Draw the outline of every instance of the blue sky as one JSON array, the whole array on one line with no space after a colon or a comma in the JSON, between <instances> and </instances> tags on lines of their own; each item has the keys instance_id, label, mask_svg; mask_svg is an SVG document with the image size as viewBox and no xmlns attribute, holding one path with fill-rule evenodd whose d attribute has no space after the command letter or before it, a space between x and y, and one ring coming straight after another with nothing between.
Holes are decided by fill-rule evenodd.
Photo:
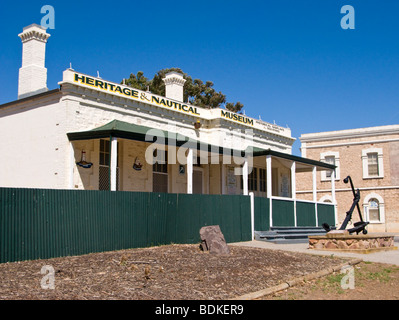
<instances>
[{"instance_id":1,"label":"blue sky","mask_svg":"<svg viewBox=\"0 0 399 320\"><path fill-rule=\"evenodd\" d=\"M101 78L119 83L122 78L142 70L149 79L162 68L178 67L195 78L213 81L215 89L226 94L228 102L243 102L246 115L291 128L293 137L298 138L293 147L293 154L299 154L299 136L305 133L394 124L399 124L399 0L351 0L255 1L219 0L207 1L100 1L5 1L1 3L0 16L3 27L2 40L0 44L0 104L15 100L17 96L18 70L21 65L22 44L17 35L27 25L40 22L43 16L40 12L42 5L52 5L55 10L55 29L48 31L51 35L47 45L46 64L48 71L48 89L54 89L62 78L62 71L69 67L70 62L76 71L93 75L99 71ZM352 5L355 10L355 30L343 30L339 24L343 15L340 11L343 5Z\"/></svg>"}]
</instances>

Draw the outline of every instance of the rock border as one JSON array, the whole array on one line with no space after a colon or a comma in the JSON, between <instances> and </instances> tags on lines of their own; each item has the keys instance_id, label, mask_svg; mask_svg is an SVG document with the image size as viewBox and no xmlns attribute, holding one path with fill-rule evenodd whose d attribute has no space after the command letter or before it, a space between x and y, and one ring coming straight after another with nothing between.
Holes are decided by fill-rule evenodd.
<instances>
[{"instance_id":1,"label":"rock border","mask_svg":"<svg viewBox=\"0 0 399 320\"><path fill-rule=\"evenodd\" d=\"M231 300L253 300L284 290L299 284L300 282L307 281L323 277L333 273L340 270L346 266L352 266L358 264L364 260L362 259L353 259L341 264L334 267L327 268L317 272L309 274L299 277L291 279L282 283L278 285L247 294L243 295L230 299Z\"/></svg>"},{"instance_id":2,"label":"rock border","mask_svg":"<svg viewBox=\"0 0 399 320\"><path fill-rule=\"evenodd\" d=\"M394 238L395 234L389 233L378 233L366 235L335 234L335 233L330 232L323 236L309 236L309 249L314 250L347 252L360 253L365 254L378 251L396 250L397 248L394 244Z\"/></svg>"}]
</instances>

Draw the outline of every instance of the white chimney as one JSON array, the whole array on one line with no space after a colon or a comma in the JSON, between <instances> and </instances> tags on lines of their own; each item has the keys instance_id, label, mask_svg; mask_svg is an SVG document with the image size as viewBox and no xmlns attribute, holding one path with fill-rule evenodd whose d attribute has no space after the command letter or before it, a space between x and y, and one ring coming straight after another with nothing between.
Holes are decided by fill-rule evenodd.
<instances>
[{"instance_id":1,"label":"white chimney","mask_svg":"<svg viewBox=\"0 0 399 320\"><path fill-rule=\"evenodd\" d=\"M184 84L186 81L183 77L183 75L177 72L172 71L166 74L164 79L163 80L165 84L165 89L166 93L165 95L167 98L183 102L183 88Z\"/></svg>"},{"instance_id":2,"label":"white chimney","mask_svg":"<svg viewBox=\"0 0 399 320\"><path fill-rule=\"evenodd\" d=\"M30 96L47 91L48 91L47 84L47 70L45 67L45 52L47 39L51 36L49 35L44 28L36 24L33 24L24 28L22 33L18 35L21 38L23 46L22 59L22 66L19 70L18 99L24 98Z\"/></svg>"}]
</instances>

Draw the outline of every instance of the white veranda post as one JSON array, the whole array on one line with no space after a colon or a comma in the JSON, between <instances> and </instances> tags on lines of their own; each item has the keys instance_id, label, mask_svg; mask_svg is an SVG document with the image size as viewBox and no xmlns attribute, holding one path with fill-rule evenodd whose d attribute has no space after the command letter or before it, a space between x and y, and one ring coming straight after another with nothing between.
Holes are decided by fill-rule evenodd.
<instances>
[{"instance_id":1,"label":"white veranda post","mask_svg":"<svg viewBox=\"0 0 399 320\"><path fill-rule=\"evenodd\" d=\"M272 170L272 159L270 155L267 155L266 158L266 166L267 192L267 198L269 198L269 216L270 226L273 226L272 215Z\"/></svg>"},{"instance_id":2,"label":"white veranda post","mask_svg":"<svg viewBox=\"0 0 399 320\"><path fill-rule=\"evenodd\" d=\"M332 202L334 206L334 210L335 222L336 225L338 223L337 210L336 200L335 189L335 172L336 171L332 170L331 177L331 184Z\"/></svg>"},{"instance_id":3,"label":"white veranda post","mask_svg":"<svg viewBox=\"0 0 399 320\"><path fill-rule=\"evenodd\" d=\"M249 159L245 158L244 163L242 168L243 182L243 195L248 195L248 171L249 173L248 164L248 160Z\"/></svg>"},{"instance_id":4,"label":"white veranda post","mask_svg":"<svg viewBox=\"0 0 399 320\"><path fill-rule=\"evenodd\" d=\"M110 187L111 191L116 191L117 189L117 138L113 137L111 139L111 154L110 173Z\"/></svg>"},{"instance_id":5,"label":"white veranda post","mask_svg":"<svg viewBox=\"0 0 399 320\"><path fill-rule=\"evenodd\" d=\"M312 178L313 192L312 190L313 196L313 201L315 204L315 216L316 226L318 225L318 221L317 204L317 188L316 184L317 180L317 167L315 166L313 166L312 171Z\"/></svg>"},{"instance_id":6,"label":"white veranda post","mask_svg":"<svg viewBox=\"0 0 399 320\"><path fill-rule=\"evenodd\" d=\"M193 149L189 148L188 150L187 161L187 194L192 194L193 192Z\"/></svg>"},{"instance_id":7,"label":"white veranda post","mask_svg":"<svg viewBox=\"0 0 399 320\"><path fill-rule=\"evenodd\" d=\"M296 207L296 174L295 176L296 170L296 163L297 162L293 161L290 168L291 172L291 197L294 201L294 225L297 226L297 222Z\"/></svg>"}]
</instances>

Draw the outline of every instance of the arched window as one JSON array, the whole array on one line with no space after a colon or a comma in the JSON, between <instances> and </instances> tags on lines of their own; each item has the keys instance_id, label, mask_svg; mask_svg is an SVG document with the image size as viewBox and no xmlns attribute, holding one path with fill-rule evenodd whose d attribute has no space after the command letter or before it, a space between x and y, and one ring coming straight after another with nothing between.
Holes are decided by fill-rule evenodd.
<instances>
[{"instance_id":1,"label":"arched window","mask_svg":"<svg viewBox=\"0 0 399 320\"><path fill-rule=\"evenodd\" d=\"M331 203L331 204L333 203L331 195L324 195L324 196L320 198L319 202L327 203Z\"/></svg>"},{"instance_id":2,"label":"arched window","mask_svg":"<svg viewBox=\"0 0 399 320\"><path fill-rule=\"evenodd\" d=\"M365 197L363 201L363 208L365 215L365 220L370 222L371 223L385 223L385 209L384 200L379 194L372 192L365 196Z\"/></svg>"},{"instance_id":3,"label":"arched window","mask_svg":"<svg viewBox=\"0 0 399 320\"><path fill-rule=\"evenodd\" d=\"M371 221L380 221L380 210L379 201L375 198L373 198L369 200L368 213L370 222Z\"/></svg>"}]
</instances>

